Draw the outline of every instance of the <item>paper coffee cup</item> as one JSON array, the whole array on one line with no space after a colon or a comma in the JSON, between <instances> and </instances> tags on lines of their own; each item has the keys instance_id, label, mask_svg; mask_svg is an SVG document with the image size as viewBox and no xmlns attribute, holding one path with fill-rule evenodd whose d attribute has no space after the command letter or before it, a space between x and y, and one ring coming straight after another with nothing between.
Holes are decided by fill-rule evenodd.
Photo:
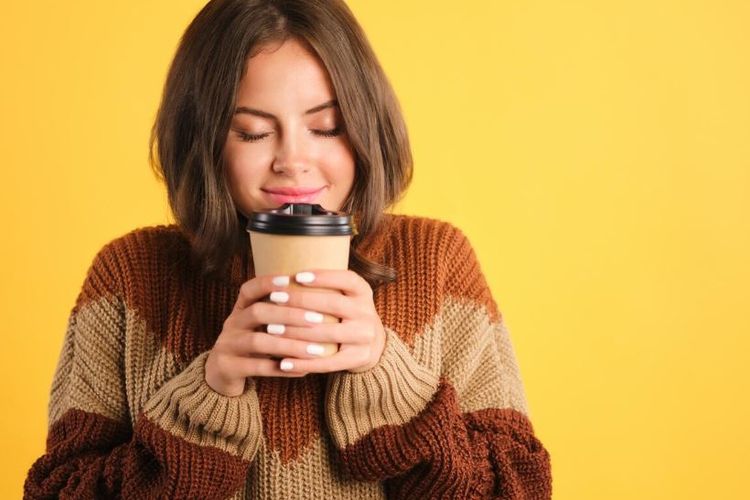
<instances>
[{"instance_id":1,"label":"paper coffee cup","mask_svg":"<svg viewBox=\"0 0 750 500\"><path fill-rule=\"evenodd\" d=\"M316 269L348 270L350 241L356 231L351 215L341 212L328 211L317 204L291 204L287 203L276 209L252 213L248 221L247 230L250 236L251 249L256 276L275 275L290 275L290 289L299 288L318 293L340 293L333 290L300 285L293 280L297 272ZM338 351L338 344L324 344L324 356L329 356ZM340 322L336 317L323 313L324 322L330 323Z\"/></svg>"}]
</instances>

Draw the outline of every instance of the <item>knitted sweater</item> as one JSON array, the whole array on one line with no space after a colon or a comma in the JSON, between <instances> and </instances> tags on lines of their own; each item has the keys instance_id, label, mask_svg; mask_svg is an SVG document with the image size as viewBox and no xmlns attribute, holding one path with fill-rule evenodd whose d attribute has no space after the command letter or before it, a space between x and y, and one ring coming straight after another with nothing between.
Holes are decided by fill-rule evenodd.
<instances>
[{"instance_id":1,"label":"knitted sweater","mask_svg":"<svg viewBox=\"0 0 750 500\"><path fill-rule=\"evenodd\" d=\"M137 229L105 245L94 259L71 313L51 388L46 452L32 465L24 485L25 498L120 498L272 499L465 498L539 499L551 497L550 455L534 435L509 334L467 237L451 224L428 218L386 214L381 228L357 247L364 256L397 269L398 280L375 289L373 299L386 331L386 348L376 367L362 373L311 374L300 378L249 378L243 395L227 397L213 391L204 380L204 362L235 302L241 284L254 276L251 255L235 256L224 278L201 278L190 254L190 242L176 225Z\"/></svg>"}]
</instances>

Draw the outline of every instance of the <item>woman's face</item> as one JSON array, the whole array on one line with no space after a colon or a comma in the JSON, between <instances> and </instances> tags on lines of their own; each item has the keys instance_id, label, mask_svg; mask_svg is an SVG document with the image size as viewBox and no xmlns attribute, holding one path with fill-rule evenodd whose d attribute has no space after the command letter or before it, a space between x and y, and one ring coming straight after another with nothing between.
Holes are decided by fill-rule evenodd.
<instances>
[{"instance_id":1,"label":"woman's face","mask_svg":"<svg viewBox=\"0 0 750 500\"><path fill-rule=\"evenodd\" d=\"M281 45L270 46L248 60L245 74L240 84L234 114L224 149L225 161L232 197L239 210L247 216L253 211L276 208L287 202L317 203L329 210L340 210L353 185L355 170L355 155L344 130L344 126L334 90L324 66L315 53L294 39L289 39Z\"/></svg>"}]
</instances>

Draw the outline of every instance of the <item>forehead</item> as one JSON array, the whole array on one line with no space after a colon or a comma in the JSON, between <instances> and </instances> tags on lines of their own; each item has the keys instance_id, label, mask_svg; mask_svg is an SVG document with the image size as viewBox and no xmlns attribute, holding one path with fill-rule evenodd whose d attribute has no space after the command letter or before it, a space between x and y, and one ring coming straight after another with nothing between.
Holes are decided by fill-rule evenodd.
<instances>
[{"instance_id":1,"label":"forehead","mask_svg":"<svg viewBox=\"0 0 750 500\"><path fill-rule=\"evenodd\" d=\"M264 47L261 51L247 60L245 73L241 81L238 96L238 104L263 103L268 107L275 105L282 107L293 104L304 105L314 105L335 97L334 90L325 66L313 50L295 39L288 39L282 44L278 43Z\"/></svg>"}]
</instances>

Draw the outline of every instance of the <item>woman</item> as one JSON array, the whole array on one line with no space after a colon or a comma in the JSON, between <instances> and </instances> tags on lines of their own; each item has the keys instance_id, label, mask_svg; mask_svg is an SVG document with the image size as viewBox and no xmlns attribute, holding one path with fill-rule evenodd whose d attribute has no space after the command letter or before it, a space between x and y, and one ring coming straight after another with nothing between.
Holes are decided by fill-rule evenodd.
<instances>
[{"instance_id":1,"label":"woman","mask_svg":"<svg viewBox=\"0 0 750 500\"><path fill-rule=\"evenodd\" d=\"M455 226L434 219L386 214L410 183L412 164L407 135L397 101L359 25L341 0L213 0L204 7L185 32L170 70L152 136L152 163L165 182L177 225L140 228L105 245L94 260L72 312L51 390L47 450L30 469L25 486L25 498L386 498L549 498L550 490L549 456L533 433L508 332L468 240ZM311 270L296 276L255 276L245 227L249 213L301 200L354 214L359 232L352 240L350 271ZM289 289L290 279L343 293L321 294ZM341 343L337 354L320 358L318 343ZM320 312L340 318L341 323L319 324Z\"/></svg>"}]
</instances>

